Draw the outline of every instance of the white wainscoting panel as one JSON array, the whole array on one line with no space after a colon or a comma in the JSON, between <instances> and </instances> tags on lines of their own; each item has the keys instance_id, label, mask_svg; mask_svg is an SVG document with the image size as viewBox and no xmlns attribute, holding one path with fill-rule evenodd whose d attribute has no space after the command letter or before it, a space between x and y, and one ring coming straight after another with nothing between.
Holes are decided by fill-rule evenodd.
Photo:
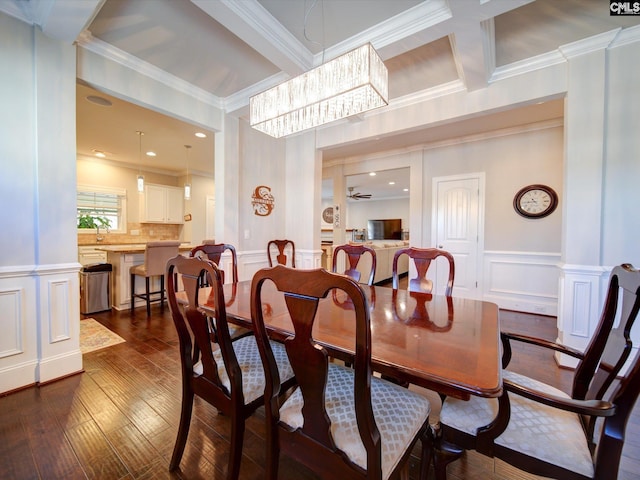
<instances>
[{"instance_id":1,"label":"white wainscoting panel","mask_svg":"<svg viewBox=\"0 0 640 480\"><path fill-rule=\"evenodd\" d=\"M36 307L37 303L37 294L36 283L32 274L33 266L22 266L18 267L0 267L0 330L1 334L0 343L0 393L11 391L37 382L38 360L38 331Z\"/></svg>"},{"instance_id":2,"label":"white wainscoting panel","mask_svg":"<svg viewBox=\"0 0 640 480\"><path fill-rule=\"evenodd\" d=\"M19 354L24 353L23 340L24 342L23 334L24 330L23 325L24 318L22 305L24 301L25 293L25 288L0 289L0 307L1 317L0 327L2 334L0 337L0 359Z\"/></svg>"},{"instance_id":3,"label":"white wainscoting panel","mask_svg":"<svg viewBox=\"0 0 640 480\"><path fill-rule=\"evenodd\" d=\"M38 382L46 382L78 372L82 371L82 356L79 344L79 324L80 320L79 303L79 264L63 264L59 265L40 265L36 272L39 284L40 326L39 330L40 348L39 371Z\"/></svg>"},{"instance_id":4,"label":"white wainscoting panel","mask_svg":"<svg viewBox=\"0 0 640 480\"><path fill-rule=\"evenodd\" d=\"M559 342L571 347L584 351L588 344L599 320L601 308L608 283L609 271L601 266L565 265L561 265L559 282L560 288L560 296L558 322L558 338ZM573 368L577 363L576 359L563 355L556 355L557 362L563 366Z\"/></svg>"},{"instance_id":5,"label":"white wainscoting panel","mask_svg":"<svg viewBox=\"0 0 640 480\"><path fill-rule=\"evenodd\" d=\"M250 281L258 270L269 267L268 259L266 250L255 250L253 251L245 251L237 253L238 259L238 271L239 281Z\"/></svg>"},{"instance_id":6,"label":"white wainscoting panel","mask_svg":"<svg viewBox=\"0 0 640 480\"><path fill-rule=\"evenodd\" d=\"M296 250L296 268L305 269L315 269L323 267L322 262L322 250L301 250Z\"/></svg>"},{"instance_id":7,"label":"white wainscoting panel","mask_svg":"<svg viewBox=\"0 0 640 480\"><path fill-rule=\"evenodd\" d=\"M251 280L257 271L263 268L268 268L269 266L266 249L257 251L246 251L237 253L238 259L238 273L240 281ZM322 268L322 250L300 250L296 249L296 268L307 269Z\"/></svg>"},{"instance_id":8,"label":"white wainscoting panel","mask_svg":"<svg viewBox=\"0 0 640 480\"><path fill-rule=\"evenodd\" d=\"M554 316L558 315L558 281L560 274L558 267L560 259L560 253L548 253L501 251L485 251L484 255L483 290L483 300L496 303L500 308L544 315Z\"/></svg>"}]
</instances>

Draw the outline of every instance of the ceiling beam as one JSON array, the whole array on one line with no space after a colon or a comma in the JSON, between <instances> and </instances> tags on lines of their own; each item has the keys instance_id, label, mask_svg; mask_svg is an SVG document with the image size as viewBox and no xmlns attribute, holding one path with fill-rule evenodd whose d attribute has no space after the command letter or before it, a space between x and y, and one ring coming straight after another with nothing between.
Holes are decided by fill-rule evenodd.
<instances>
[{"instance_id":1,"label":"ceiling beam","mask_svg":"<svg viewBox=\"0 0 640 480\"><path fill-rule=\"evenodd\" d=\"M215 2L208 0L190 0L198 7L215 20L226 28L284 72L291 76L296 76L313 67L313 54L287 30L256 0L244 0L240 1L222 0Z\"/></svg>"}]
</instances>

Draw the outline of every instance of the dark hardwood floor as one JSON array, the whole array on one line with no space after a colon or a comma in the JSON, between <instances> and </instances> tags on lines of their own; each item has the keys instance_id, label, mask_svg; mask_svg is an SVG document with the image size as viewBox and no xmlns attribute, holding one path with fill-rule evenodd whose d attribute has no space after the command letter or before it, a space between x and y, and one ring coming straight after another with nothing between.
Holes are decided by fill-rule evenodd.
<instances>
[{"instance_id":1,"label":"dark hardwood floor","mask_svg":"<svg viewBox=\"0 0 640 480\"><path fill-rule=\"evenodd\" d=\"M186 479L225 478L228 451L229 421L207 404L197 400L186 450L179 471L169 474L168 464L177 430L181 398L178 341L168 309L155 305L150 318L146 317L144 308L137 309L133 316L126 312L107 312L89 315L124 338L127 342L84 355L85 372L36 388L25 389L0 398L0 479L137 479L170 478ZM471 451L449 466L449 479L507 479L536 478ZM557 368L550 355L542 355L532 347L519 347L514 352L513 369L568 390L571 372ZM264 478L264 440L263 411L259 410L247 423L241 472L242 480ZM502 311L501 318L503 328L553 339L557 333L554 318ZM619 479L638 479L640 470L640 407L636 407L628 428ZM315 479L315 475L287 458L281 458L280 479ZM411 462L410 478L417 478L418 457ZM435 400L433 407L436 415L439 408Z\"/></svg>"}]
</instances>

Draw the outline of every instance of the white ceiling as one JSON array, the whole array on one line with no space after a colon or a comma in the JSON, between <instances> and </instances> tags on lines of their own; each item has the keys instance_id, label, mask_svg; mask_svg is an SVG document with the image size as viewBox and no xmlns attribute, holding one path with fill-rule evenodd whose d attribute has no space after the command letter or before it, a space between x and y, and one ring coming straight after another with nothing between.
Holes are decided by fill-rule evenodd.
<instances>
[{"instance_id":1,"label":"white ceiling","mask_svg":"<svg viewBox=\"0 0 640 480\"><path fill-rule=\"evenodd\" d=\"M609 2L599 0L200 0L0 0L0 11L39 26L45 34L126 63L199 96L231 114L247 116L248 97L364 43L371 41L389 68L390 104L457 83L469 91L486 87L495 73L514 65L526 64L532 57L540 59L558 52L558 47L608 31L640 24L640 16L609 16ZM190 170L213 175L213 132L203 141L193 136L197 128L148 109L79 85L77 104L77 153L92 156L94 150L106 150L110 161L137 165L140 160L137 130L144 130L143 149L154 149L159 155L153 159L143 158L145 166L178 175L186 170L185 144L194 145L189 154ZM324 152L325 160L414 145L562 116L562 102L558 100L507 112L491 112L486 116L378 139L374 142L340 146ZM112 101L113 107L98 106L85 100L87 94L100 95Z\"/></svg>"}]
</instances>

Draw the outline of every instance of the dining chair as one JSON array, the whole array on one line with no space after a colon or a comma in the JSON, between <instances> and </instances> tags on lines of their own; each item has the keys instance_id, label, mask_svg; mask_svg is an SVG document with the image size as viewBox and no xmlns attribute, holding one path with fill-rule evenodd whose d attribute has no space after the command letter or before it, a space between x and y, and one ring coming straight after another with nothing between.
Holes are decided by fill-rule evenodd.
<instances>
[{"instance_id":1,"label":"dining chair","mask_svg":"<svg viewBox=\"0 0 640 480\"><path fill-rule=\"evenodd\" d=\"M357 245L345 244L343 245L339 245L334 248L332 260L332 272L336 273L339 253L343 252L348 262L348 267L343 273L349 276L358 282L360 281L361 276L361 272L356 268L362 256L368 253L371 258L371 266L367 284L372 286L376 269L376 253L374 249L365 245Z\"/></svg>"},{"instance_id":2,"label":"dining chair","mask_svg":"<svg viewBox=\"0 0 640 480\"><path fill-rule=\"evenodd\" d=\"M401 255L406 255L413 260L416 267L417 273L416 277L408 281L408 290L425 293L433 293L433 281L427 278L427 272L433 260L437 260L438 257L442 257L448 261L448 267L449 271L447 285L445 291L445 296L451 296L453 288L455 273L455 264L453 256L448 252L443 250L432 248L421 249L423 248L408 247L397 251L394 256L392 266L392 287L397 290L399 283L398 264L398 260Z\"/></svg>"},{"instance_id":3,"label":"dining chair","mask_svg":"<svg viewBox=\"0 0 640 480\"><path fill-rule=\"evenodd\" d=\"M273 267L275 263L287 266L288 262L292 268L295 268L295 243L291 240L284 239L282 240L272 240L268 242L267 251L269 266ZM290 262L288 261L290 256Z\"/></svg>"},{"instance_id":4,"label":"dining chair","mask_svg":"<svg viewBox=\"0 0 640 480\"><path fill-rule=\"evenodd\" d=\"M265 375L255 337L251 335L232 340L228 325L221 272L213 262L199 258L188 258L179 255L169 260L166 266L169 305L179 340L182 378L182 400L180 421L176 440L169 468L172 471L178 468L186 446L194 400L196 396L209 403L229 418L231 423L230 450L227 471L227 479L237 479L239 475L245 425L245 420L264 404ZM284 384L283 391L292 385L295 379L282 344L270 344L279 378ZM201 276L206 274L211 290L208 301L215 305L216 314L214 318L205 316L200 309ZM181 276L187 302L180 304L176 296L176 277ZM211 337L212 321L215 325L217 349Z\"/></svg>"},{"instance_id":5,"label":"dining chair","mask_svg":"<svg viewBox=\"0 0 640 480\"><path fill-rule=\"evenodd\" d=\"M231 255L232 284L238 283L237 258L236 250L234 246L230 244L224 244L206 243L211 241L204 240L204 243L193 248L190 252L190 257L203 257L215 263L219 270L221 275L222 282L225 283L225 272L221 268L220 262L223 254L228 251ZM249 334L251 330L235 325L229 325L230 334L232 339ZM215 341L216 332L215 331L215 324L213 321L211 324L213 339ZM201 279L201 286L207 286L207 281L204 275Z\"/></svg>"},{"instance_id":6,"label":"dining chair","mask_svg":"<svg viewBox=\"0 0 640 480\"><path fill-rule=\"evenodd\" d=\"M272 480L277 478L281 451L311 469L322 479L379 479L396 478L405 467L414 445L421 438L424 456L428 443L426 437L429 424L430 403L425 397L371 375L371 334L368 302L361 286L352 278L321 269L299 270L279 265L272 268L259 270L253 277L251 291L251 313L255 334L266 373L265 406L267 450L266 477ZM330 362L328 351L314 340L312 333L318 305L334 289L341 290L353 302L354 369ZM266 331L262 295L266 285L283 293L294 332L283 342L298 384L282 405L277 401L282 389L273 350ZM426 479L428 464L423 457L421 478Z\"/></svg>"},{"instance_id":7,"label":"dining chair","mask_svg":"<svg viewBox=\"0 0 640 480\"><path fill-rule=\"evenodd\" d=\"M195 257L199 255L203 255L216 264L221 269L220 261L223 254L228 251L231 255L232 282L235 283L238 281L237 254L234 245L222 243L216 244L208 243L204 243L193 248L190 252L190 257ZM225 274L224 270L221 270L222 279L224 284Z\"/></svg>"},{"instance_id":8,"label":"dining chair","mask_svg":"<svg viewBox=\"0 0 640 480\"><path fill-rule=\"evenodd\" d=\"M164 308L165 293L165 280L164 276L167 260L179 254L180 241L155 241L146 243L144 255L144 263L131 266L129 270L130 276L130 308L132 313L135 307L135 298L141 298L145 300L147 316L151 315L150 307L152 302L160 302L162 308ZM145 280L145 294L136 293L136 277L143 277ZM159 290L154 291L150 291L150 280L154 277L159 278L160 284Z\"/></svg>"},{"instance_id":9,"label":"dining chair","mask_svg":"<svg viewBox=\"0 0 640 480\"><path fill-rule=\"evenodd\" d=\"M587 479L616 479L625 438L625 427L640 392L640 352L631 357L632 347L630 332L640 308L640 272L627 263L614 268L611 275L607 295L600 319L593 336L584 352L551 341L503 332L503 393L497 400L474 397L467 401L448 398L442 403L440 435L436 442L435 457L436 479L445 480L447 465L461 454L459 447L476 450L488 456L498 458L528 473L562 480ZM578 359L570 395L549 385L506 369L512 356L511 341L545 348Z\"/></svg>"}]
</instances>

